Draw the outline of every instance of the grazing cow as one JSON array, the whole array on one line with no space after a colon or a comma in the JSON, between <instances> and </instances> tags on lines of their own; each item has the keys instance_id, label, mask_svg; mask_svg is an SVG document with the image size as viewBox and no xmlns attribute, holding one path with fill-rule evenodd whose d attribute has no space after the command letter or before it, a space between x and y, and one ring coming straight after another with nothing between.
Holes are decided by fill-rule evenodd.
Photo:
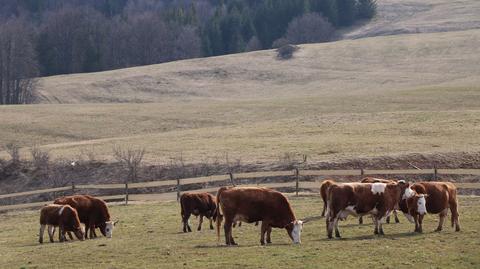
<instances>
[{"instance_id":1,"label":"grazing cow","mask_svg":"<svg viewBox=\"0 0 480 269\"><path fill-rule=\"evenodd\" d=\"M434 231L441 231L449 208L451 212L451 224L455 229L456 231L460 231L457 194L457 189L455 185L449 182L421 182L413 184L406 192L400 204L400 208L405 215L410 221L415 223L415 232L423 232L422 226L423 218L426 213L435 214L439 214L439 223L437 229Z\"/></svg>"},{"instance_id":2,"label":"grazing cow","mask_svg":"<svg viewBox=\"0 0 480 269\"><path fill-rule=\"evenodd\" d=\"M333 228L335 231L335 237L341 237L338 228L338 221L346 219L347 215L362 216L368 214L372 215L375 227L374 234L384 234L382 224L384 220L395 208L400 201L404 192L408 188L408 184L403 181L395 183L343 183L333 184L328 191L328 208L326 220L327 236L332 239Z\"/></svg>"},{"instance_id":3,"label":"grazing cow","mask_svg":"<svg viewBox=\"0 0 480 269\"><path fill-rule=\"evenodd\" d=\"M231 188L223 187L217 191L217 206L218 210L217 217L217 232L218 240L220 240L220 226L224 215L225 220L224 227L226 245L236 245L232 235L232 224L237 221L252 223L262 220L260 244L265 245L265 233L267 243L271 243L271 238L270 236L272 228L285 228L288 234L294 243L301 243L301 233L303 226L302 220L297 220L291 207L287 199L284 195L277 191L265 188L245 187L235 187Z\"/></svg>"},{"instance_id":4,"label":"grazing cow","mask_svg":"<svg viewBox=\"0 0 480 269\"><path fill-rule=\"evenodd\" d=\"M320 194L324 204L323 207L323 209L321 215L323 218L325 215L325 214L327 206L327 200L328 202L327 196L328 192L328 188L335 183L333 180L329 180L327 179L322 182L320 186Z\"/></svg>"},{"instance_id":5,"label":"grazing cow","mask_svg":"<svg viewBox=\"0 0 480 269\"><path fill-rule=\"evenodd\" d=\"M43 243L43 235L46 227L48 224L48 231L50 242L54 243L53 236L55 227L58 226L59 228L59 241L61 242L66 241L65 232L73 232L79 240L84 240L84 232L81 226L77 211L69 205L59 205L51 204L43 207L40 212L40 224L39 243Z\"/></svg>"},{"instance_id":6,"label":"grazing cow","mask_svg":"<svg viewBox=\"0 0 480 269\"><path fill-rule=\"evenodd\" d=\"M99 228L102 234L108 238L112 238L113 229L115 225L118 221L111 221L109 211L106 203L102 200L89 195L72 195L74 196L69 196L58 198L53 202L56 204L65 205L67 204L76 209L78 213L81 222L85 224L85 238L92 238L97 237L95 232L95 228ZM87 237L89 229L91 234Z\"/></svg>"},{"instance_id":7,"label":"grazing cow","mask_svg":"<svg viewBox=\"0 0 480 269\"><path fill-rule=\"evenodd\" d=\"M384 183L397 182L397 180L393 179L384 179L369 177L367 177L361 180L362 183ZM394 210L393 213L395 219L395 223L399 223L400 222L398 218L397 211L398 210ZM363 217L359 217L359 224L363 224ZM390 217L389 215L386 219L386 223L390 223Z\"/></svg>"},{"instance_id":8,"label":"grazing cow","mask_svg":"<svg viewBox=\"0 0 480 269\"><path fill-rule=\"evenodd\" d=\"M192 232L188 222L191 214L196 216L200 216L200 218L197 230L200 232L203 221L204 216L208 218L210 222L210 229L214 229L212 224L212 220L215 220L216 208L216 200L214 196L208 193L183 193L180 198L181 214L183 225L183 232Z\"/></svg>"}]
</instances>

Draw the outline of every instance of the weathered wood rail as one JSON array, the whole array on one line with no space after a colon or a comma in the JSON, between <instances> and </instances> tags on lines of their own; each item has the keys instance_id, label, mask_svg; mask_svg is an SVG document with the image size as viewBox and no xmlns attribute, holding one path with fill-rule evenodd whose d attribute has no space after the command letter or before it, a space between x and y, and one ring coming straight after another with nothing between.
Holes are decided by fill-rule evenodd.
<instances>
[{"instance_id":1,"label":"weathered wood rail","mask_svg":"<svg viewBox=\"0 0 480 269\"><path fill-rule=\"evenodd\" d=\"M478 175L480 179L480 169L438 169L434 168L421 170L415 169L389 170L353 169L349 170L293 170L256 172L206 176L201 177L154 181L123 184L95 184L75 185L37 190L5 194L0 194L0 199L12 198L33 195L62 192L68 192L75 193L81 190L123 190L124 194L105 196L100 197L108 201L115 201L122 200L127 204L129 200L174 200L179 198L182 186L194 184L206 184L218 182L225 182L229 185L234 184L245 186L249 185L254 186L260 186L272 188L288 188L293 190L298 195L299 190L312 189L318 189L320 185L320 181L306 181L301 179L305 177L320 176L358 176L377 175L432 175L432 179L437 179L441 175ZM155 187L171 187L177 191L171 192L164 192L149 194L130 194L129 190L141 188L153 188ZM0 206L0 211L39 207L52 201L40 201L42 202L26 203ZM287 182L249 183L242 183L236 181L238 180L264 178L274 178L276 177L292 177L292 180ZM480 189L480 181L476 183L456 183L457 187L463 189ZM213 187L207 188L203 187L196 189L190 189L189 192L215 192L219 187Z\"/></svg>"}]
</instances>

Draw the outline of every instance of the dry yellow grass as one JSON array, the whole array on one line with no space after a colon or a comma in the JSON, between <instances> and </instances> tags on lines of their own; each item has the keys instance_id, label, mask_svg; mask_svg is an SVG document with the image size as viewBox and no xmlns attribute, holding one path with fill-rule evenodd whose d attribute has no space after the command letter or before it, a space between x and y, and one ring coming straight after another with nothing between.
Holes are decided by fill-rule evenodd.
<instances>
[{"instance_id":1,"label":"dry yellow grass","mask_svg":"<svg viewBox=\"0 0 480 269\"><path fill-rule=\"evenodd\" d=\"M245 162L273 161L286 152L306 154L314 161L348 157L390 155L417 152L425 153L440 152L479 151L480 111L480 69L478 65L480 59L480 29L455 32L390 36L341 41L323 44L304 45L291 61L277 61L272 50L203 59L198 59L98 73L50 77L41 79L40 90L46 102L59 102L84 103L63 105L53 104L0 107L0 144L16 141L25 148L38 143L58 157L74 158L83 150L93 148L99 158L111 159L113 144L147 148L147 161L164 162L170 158L182 154L188 162L196 162L229 152L231 159L240 159ZM105 104L85 103L110 101L145 102L149 103Z\"/></svg>"}]
</instances>

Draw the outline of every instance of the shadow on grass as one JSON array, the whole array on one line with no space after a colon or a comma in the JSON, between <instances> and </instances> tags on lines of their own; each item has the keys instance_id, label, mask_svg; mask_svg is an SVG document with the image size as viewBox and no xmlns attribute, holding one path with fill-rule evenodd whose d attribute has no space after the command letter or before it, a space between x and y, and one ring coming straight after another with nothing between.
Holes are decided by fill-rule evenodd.
<instances>
[{"instance_id":1,"label":"shadow on grass","mask_svg":"<svg viewBox=\"0 0 480 269\"><path fill-rule=\"evenodd\" d=\"M418 233L412 232L403 232L401 233L394 233L383 235L376 235L372 234L355 236L351 237L334 238L334 239L323 238L314 240L312 241L332 241L330 242L337 241L354 241L369 240L384 239L388 239L395 240L401 238L405 238L419 236L423 235ZM427 233L422 233L425 234L429 234Z\"/></svg>"},{"instance_id":2,"label":"shadow on grass","mask_svg":"<svg viewBox=\"0 0 480 269\"><path fill-rule=\"evenodd\" d=\"M249 244L245 245L241 244L233 246L228 246L224 244L210 245L197 245L193 247L195 248L205 249L216 248L242 248L261 247L265 247L284 246L289 246L294 244L288 243L274 243L272 244L268 244L263 246L259 244Z\"/></svg>"}]
</instances>

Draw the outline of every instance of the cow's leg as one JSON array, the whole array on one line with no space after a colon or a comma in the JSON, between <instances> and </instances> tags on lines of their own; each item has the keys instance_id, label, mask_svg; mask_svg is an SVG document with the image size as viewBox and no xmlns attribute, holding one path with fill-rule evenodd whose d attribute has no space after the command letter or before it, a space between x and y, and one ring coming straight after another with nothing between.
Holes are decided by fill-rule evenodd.
<instances>
[{"instance_id":1,"label":"cow's leg","mask_svg":"<svg viewBox=\"0 0 480 269\"><path fill-rule=\"evenodd\" d=\"M326 207L327 205L324 201L323 207L322 214L321 212L321 217L324 217L325 215Z\"/></svg>"},{"instance_id":2,"label":"cow's leg","mask_svg":"<svg viewBox=\"0 0 480 269\"><path fill-rule=\"evenodd\" d=\"M359 219L359 224L363 224L363 216L360 216Z\"/></svg>"},{"instance_id":3,"label":"cow's leg","mask_svg":"<svg viewBox=\"0 0 480 269\"><path fill-rule=\"evenodd\" d=\"M209 220L210 225L210 229L213 230L214 229L213 224L213 217L210 217Z\"/></svg>"},{"instance_id":4,"label":"cow's leg","mask_svg":"<svg viewBox=\"0 0 480 269\"><path fill-rule=\"evenodd\" d=\"M440 211L439 217L439 221L438 226L435 231L438 232L442 231L445 219L447 215L448 211L447 207L446 209L444 209L441 213Z\"/></svg>"},{"instance_id":5,"label":"cow's leg","mask_svg":"<svg viewBox=\"0 0 480 269\"><path fill-rule=\"evenodd\" d=\"M191 215L192 214L186 214L185 224L186 226L187 232L192 232L191 228L189 224L189 219Z\"/></svg>"},{"instance_id":6,"label":"cow's leg","mask_svg":"<svg viewBox=\"0 0 480 269\"><path fill-rule=\"evenodd\" d=\"M379 235L384 235L383 226L383 224L385 217L383 217L377 220L378 225L378 229Z\"/></svg>"},{"instance_id":7,"label":"cow's leg","mask_svg":"<svg viewBox=\"0 0 480 269\"><path fill-rule=\"evenodd\" d=\"M259 224L259 222L257 220L255 223L255 226L258 226Z\"/></svg>"},{"instance_id":8,"label":"cow's leg","mask_svg":"<svg viewBox=\"0 0 480 269\"><path fill-rule=\"evenodd\" d=\"M419 220L419 216L420 215L416 214L412 217L414 217L415 227L415 232L422 233L422 228Z\"/></svg>"},{"instance_id":9,"label":"cow's leg","mask_svg":"<svg viewBox=\"0 0 480 269\"><path fill-rule=\"evenodd\" d=\"M71 231L67 232L68 236L69 236L70 240L74 240L74 239L71 232L69 232Z\"/></svg>"},{"instance_id":10,"label":"cow's leg","mask_svg":"<svg viewBox=\"0 0 480 269\"><path fill-rule=\"evenodd\" d=\"M50 242L54 243L52 242L54 242L54 238L55 228L53 225L48 225L48 231Z\"/></svg>"},{"instance_id":11,"label":"cow's leg","mask_svg":"<svg viewBox=\"0 0 480 269\"><path fill-rule=\"evenodd\" d=\"M90 231L93 236L93 238L97 238L96 229L95 225L94 223L90 229Z\"/></svg>"},{"instance_id":12,"label":"cow's leg","mask_svg":"<svg viewBox=\"0 0 480 269\"><path fill-rule=\"evenodd\" d=\"M333 238L333 231L335 227L335 219L337 218L331 217L327 214L326 220L326 224L327 234L328 238L331 239Z\"/></svg>"},{"instance_id":13,"label":"cow's leg","mask_svg":"<svg viewBox=\"0 0 480 269\"><path fill-rule=\"evenodd\" d=\"M183 215L182 216L183 228L183 232L186 233L188 232L188 219L189 221L190 214L185 214Z\"/></svg>"},{"instance_id":14,"label":"cow's leg","mask_svg":"<svg viewBox=\"0 0 480 269\"><path fill-rule=\"evenodd\" d=\"M419 229L419 233L423 233L423 225L422 227L424 215L419 215L418 217Z\"/></svg>"},{"instance_id":15,"label":"cow's leg","mask_svg":"<svg viewBox=\"0 0 480 269\"><path fill-rule=\"evenodd\" d=\"M239 220L238 227L241 227L242 226L242 222L240 221Z\"/></svg>"},{"instance_id":16,"label":"cow's leg","mask_svg":"<svg viewBox=\"0 0 480 269\"><path fill-rule=\"evenodd\" d=\"M236 245L235 241L234 241L232 233L233 217L227 216L225 216L224 230L225 234L226 244L229 245Z\"/></svg>"},{"instance_id":17,"label":"cow's leg","mask_svg":"<svg viewBox=\"0 0 480 269\"><path fill-rule=\"evenodd\" d=\"M198 226L197 231L201 231L201 227L203 222L203 215L200 215L199 222Z\"/></svg>"},{"instance_id":18,"label":"cow's leg","mask_svg":"<svg viewBox=\"0 0 480 269\"><path fill-rule=\"evenodd\" d=\"M60 225L59 228L59 240L60 242L64 242L64 235L63 237L64 230L63 225Z\"/></svg>"},{"instance_id":19,"label":"cow's leg","mask_svg":"<svg viewBox=\"0 0 480 269\"><path fill-rule=\"evenodd\" d=\"M267 231L267 226L268 226L266 222L264 222L266 221L262 222L261 229L261 234L260 241L261 245L265 245L265 234Z\"/></svg>"},{"instance_id":20,"label":"cow's leg","mask_svg":"<svg viewBox=\"0 0 480 269\"><path fill-rule=\"evenodd\" d=\"M460 231L459 217L458 208L458 201L455 199L454 201L450 203L451 216L452 228L455 224L455 231Z\"/></svg>"},{"instance_id":21,"label":"cow's leg","mask_svg":"<svg viewBox=\"0 0 480 269\"><path fill-rule=\"evenodd\" d=\"M39 236L39 243L41 243L42 245L43 241L43 237L46 225L40 225Z\"/></svg>"},{"instance_id":22,"label":"cow's leg","mask_svg":"<svg viewBox=\"0 0 480 269\"><path fill-rule=\"evenodd\" d=\"M334 222L335 232L335 237L337 238L341 238L341 236L338 229L339 218L337 218L339 217L335 218Z\"/></svg>"},{"instance_id":23,"label":"cow's leg","mask_svg":"<svg viewBox=\"0 0 480 269\"><path fill-rule=\"evenodd\" d=\"M86 240L87 239L89 238L88 234L89 236L89 227L88 223L85 223L85 235L84 235Z\"/></svg>"},{"instance_id":24,"label":"cow's leg","mask_svg":"<svg viewBox=\"0 0 480 269\"><path fill-rule=\"evenodd\" d=\"M268 225L266 233L266 242L267 244L271 244L271 235L272 227L269 225Z\"/></svg>"},{"instance_id":25,"label":"cow's leg","mask_svg":"<svg viewBox=\"0 0 480 269\"><path fill-rule=\"evenodd\" d=\"M379 230L378 221L376 217L374 217L372 218L374 225L374 233L375 235L379 234Z\"/></svg>"},{"instance_id":26,"label":"cow's leg","mask_svg":"<svg viewBox=\"0 0 480 269\"><path fill-rule=\"evenodd\" d=\"M388 223L389 225L390 221L390 216L387 216L386 219L386 223Z\"/></svg>"},{"instance_id":27,"label":"cow's leg","mask_svg":"<svg viewBox=\"0 0 480 269\"><path fill-rule=\"evenodd\" d=\"M395 220L395 223L400 223L399 218L398 220L397 210L394 210L393 212Z\"/></svg>"}]
</instances>

